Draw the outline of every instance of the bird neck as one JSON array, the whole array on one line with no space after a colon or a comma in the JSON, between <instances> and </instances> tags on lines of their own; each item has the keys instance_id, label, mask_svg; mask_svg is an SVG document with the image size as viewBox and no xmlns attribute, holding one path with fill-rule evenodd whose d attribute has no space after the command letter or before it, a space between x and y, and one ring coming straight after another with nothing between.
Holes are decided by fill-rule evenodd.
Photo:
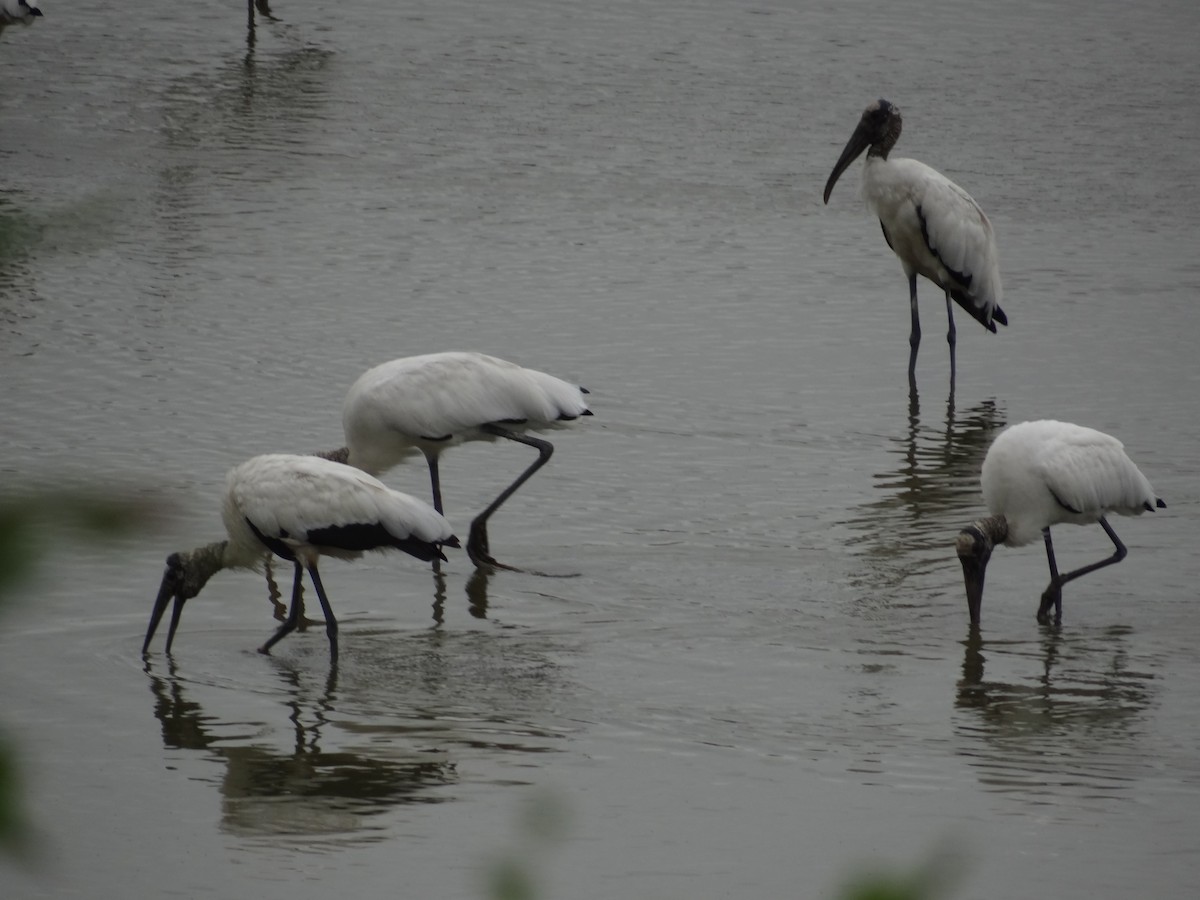
<instances>
[{"instance_id":1,"label":"bird neck","mask_svg":"<svg viewBox=\"0 0 1200 900\"><path fill-rule=\"evenodd\" d=\"M354 453L348 445L335 450L316 453L315 456L345 465L349 465L359 469L373 476L377 476L388 469L395 465L398 460L389 461L380 457L377 453L358 451Z\"/></svg>"},{"instance_id":2,"label":"bird neck","mask_svg":"<svg viewBox=\"0 0 1200 900\"><path fill-rule=\"evenodd\" d=\"M238 555L229 541L225 540L205 545L190 551L185 551L175 554L182 571L182 587L180 593L186 597L194 597L200 592L211 577L223 569L246 564L238 559ZM170 558L167 564L174 565L174 558Z\"/></svg>"},{"instance_id":3,"label":"bird neck","mask_svg":"<svg viewBox=\"0 0 1200 900\"><path fill-rule=\"evenodd\" d=\"M350 453L349 448L344 446L335 450L319 452L313 454L314 456L342 464L349 464L349 459Z\"/></svg>"},{"instance_id":4,"label":"bird neck","mask_svg":"<svg viewBox=\"0 0 1200 900\"><path fill-rule=\"evenodd\" d=\"M878 158L882 160L886 160L890 152L894 147L900 137L902 125L899 116L894 116L888 123L887 129L879 139L868 148L867 158Z\"/></svg>"},{"instance_id":5,"label":"bird neck","mask_svg":"<svg viewBox=\"0 0 1200 900\"><path fill-rule=\"evenodd\" d=\"M1006 517L1002 515L995 515L980 519L972 523L968 528L977 530L985 536L993 546L1005 543L1008 537L1009 529Z\"/></svg>"}]
</instances>

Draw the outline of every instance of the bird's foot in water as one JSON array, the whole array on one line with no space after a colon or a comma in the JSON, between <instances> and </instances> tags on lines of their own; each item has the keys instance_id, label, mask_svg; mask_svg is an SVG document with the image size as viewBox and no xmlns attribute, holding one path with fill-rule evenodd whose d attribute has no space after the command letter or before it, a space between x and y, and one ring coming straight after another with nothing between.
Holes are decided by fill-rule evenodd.
<instances>
[{"instance_id":1,"label":"bird's foot in water","mask_svg":"<svg viewBox=\"0 0 1200 900\"><path fill-rule=\"evenodd\" d=\"M466 549L468 556L476 567L481 568L486 567L520 572L524 570L499 562L490 555L486 523L472 522Z\"/></svg>"},{"instance_id":2,"label":"bird's foot in water","mask_svg":"<svg viewBox=\"0 0 1200 900\"><path fill-rule=\"evenodd\" d=\"M1052 623L1056 625L1061 624L1062 614L1061 586L1052 583L1043 593L1037 614L1037 621L1044 625ZM1050 615L1052 608L1054 612L1053 619Z\"/></svg>"}]
</instances>

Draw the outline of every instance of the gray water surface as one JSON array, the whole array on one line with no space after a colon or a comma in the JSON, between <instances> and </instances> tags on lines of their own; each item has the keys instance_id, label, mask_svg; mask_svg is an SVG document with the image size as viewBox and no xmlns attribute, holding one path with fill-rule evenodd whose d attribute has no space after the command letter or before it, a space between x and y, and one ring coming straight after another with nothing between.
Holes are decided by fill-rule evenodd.
<instances>
[{"instance_id":1,"label":"gray water surface","mask_svg":"<svg viewBox=\"0 0 1200 900\"><path fill-rule=\"evenodd\" d=\"M531 862L547 897L832 897L849 873L878 861L907 866L946 846L962 854L961 897L1188 897L1200 875L1200 710L1196 578L1200 185L1194 169L1200 9L1188 2L1063 2L1018 9L987 3L802 3L352 2L334 6L279 0L249 38L240 5L74 2L0 37L0 234L0 465L7 491L39 480L84 479L160 492L178 511L167 528L113 545L64 543L0 621L1 725L18 746L48 864L39 872L0 868L6 897L484 897L487 865L509 854ZM322 628L287 638L269 658L253 652L275 625L265 583L252 572L222 573L187 607L173 655L137 653L167 553L218 538L224 471L253 454L340 446L340 401L357 374L390 357L474 348L586 384L596 416L552 435L556 456L492 521L497 558L570 578L475 572L459 553L436 575L411 558L379 555L322 569L342 630L342 664L332 673ZM991 438L1009 423L1048 416L1116 433L1169 507L1116 525L1129 559L1067 586L1061 630L1033 621L1048 572L1040 546L995 553L979 632L971 636L953 535L982 511L977 472ZM1010 326L991 336L960 315L957 388L950 394L942 298L922 282L923 344L910 394L905 277L857 195L857 164L822 205L822 185L865 105L882 94L905 110L899 149L964 184L989 213L999 239ZM447 513L459 529L530 461L527 447L490 445L457 448L442 460ZM565 811L558 839L543 847L521 825L526 803L549 797ZM1066 566L1111 552L1100 529L1062 529L1054 539ZM389 485L425 497L427 473L419 461L386 475Z\"/></svg>"}]
</instances>

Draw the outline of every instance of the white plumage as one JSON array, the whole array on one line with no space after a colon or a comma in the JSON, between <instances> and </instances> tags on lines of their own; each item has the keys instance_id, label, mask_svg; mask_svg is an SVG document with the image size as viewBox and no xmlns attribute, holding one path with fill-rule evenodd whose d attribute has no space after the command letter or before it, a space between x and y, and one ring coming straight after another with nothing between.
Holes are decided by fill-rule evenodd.
<instances>
[{"instance_id":1,"label":"white plumage","mask_svg":"<svg viewBox=\"0 0 1200 900\"><path fill-rule=\"evenodd\" d=\"M982 465L981 484L985 503L992 514L1005 516L1008 525L1007 546L1024 546L1041 536L1043 529L1062 523L1084 525L1097 523L1105 514L1137 515L1154 506L1157 498L1148 480L1126 454L1122 443L1110 435L1090 428L1053 420L1023 422L1007 429L994 440Z\"/></svg>"},{"instance_id":2,"label":"white plumage","mask_svg":"<svg viewBox=\"0 0 1200 900\"><path fill-rule=\"evenodd\" d=\"M321 555L353 560L367 550L398 549L424 560L443 558L440 545L459 546L447 520L424 502L386 487L369 474L319 457L276 454L255 457L229 471L221 513L229 539L170 556L143 645L145 653L169 601L175 600L166 646L169 653L184 601L197 595L214 573L227 568L259 568L270 553L295 563L295 575L291 610L287 622L260 648L264 652L297 626L303 570L308 570L325 614L332 657L337 660L337 626L316 567Z\"/></svg>"},{"instance_id":3,"label":"white plumage","mask_svg":"<svg viewBox=\"0 0 1200 900\"><path fill-rule=\"evenodd\" d=\"M525 431L554 429L590 413L582 388L545 373L480 353L455 351L395 359L368 370L350 388L343 404L343 425L347 446L324 456L378 475L420 450L429 468L434 506L442 512L438 459L445 449L469 441L492 441L502 437L538 448L540 457L473 521L466 551L477 565L500 565L488 553L486 524L489 516L529 477L548 460L554 448L549 442L528 436Z\"/></svg>"},{"instance_id":4,"label":"white plumage","mask_svg":"<svg viewBox=\"0 0 1200 900\"><path fill-rule=\"evenodd\" d=\"M1127 551L1105 518L1108 514L1134 515L1166 505L1157 497L1150 483L1125 452L1122 442L1107 434L1087 427L1051 420L1022 422L1005 430L993 442L982 465L981 482L984 500L991 515L968 526L958 535L957 550L964 569L972 621L977 622L987 561L994 545L1022 546L1041 536L1045 540L1052 582L1044 594L1038 617L1045 622L1052 604L1061 617L1061 585L1100 567L1120 561ZM1062 523L1081 525L1100 524L1117 548L1113 557L1064 575L1058 574L1049 528Z\"/></svg>"},{"instance_id":5,"label":"white plumage","mask_svg":"<svg viewBox=\"0 0 1200 900\"><path fill-rule=\"evenodd\" d=\"M917 307L916 276L921 275L935 283L945 293L949 327L947 338L950 347L952 379L954 374L956 334L951 301L957 302L989 331L996 332L996 321L1007 326L1007 317L1001 308L1002 292L998 254L992 226L982 209L966 191L934 169L916 160L888 157L900 134L902 122L898 108L882 99L868 106L825 185L824 200L827 204L837 178L864 150L869 150L862 172L862 195L869 208L879 218L886 241L900 260L909 283L911 320L909 374L913 377L921 332Z\"/></svg>"},{"instance_id":6,"label":"white plumage","mask_svg":"<svg viewBox=\"0 0 1200 900\"><path fill-rule=\"evenodd\" d=\"M0 33L7 25L20 24L28 26L33 23L34 19L44 16L37 1L31 2L24 0L0 0Z\"/></svg>"}]
</instances>

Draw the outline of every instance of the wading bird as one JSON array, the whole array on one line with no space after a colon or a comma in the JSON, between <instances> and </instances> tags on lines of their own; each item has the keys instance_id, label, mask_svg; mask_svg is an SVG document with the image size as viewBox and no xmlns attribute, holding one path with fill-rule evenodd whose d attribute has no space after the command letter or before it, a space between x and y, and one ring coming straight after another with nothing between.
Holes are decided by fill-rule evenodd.
<instances>
[{"instance_id":1,"label":"wading bird","mask_svg":"<svg viewBox=\"0 0 1200 900\"><path fill-rule=\"evenodd\" d=\"M921 334L918 311L916 277L925 276L945 292L952 385L954 380L956 332L951 301L956 302L993 334L997 323L1008 325L1007 317L999 305L1002 295L998 256L992 226L981 208L967 192L937 171L914 159L888 158L902 131L900 109L882 98L867 107L824 186L824 201L827 205L837 179L864 150L868 151L862 174L862 196L880 222L886 242L900 260L909 284L911 318L909 376L912 382Z\"/></svg>"},{"instance_id":2,"label":"wading bird","mask_svg":"<svg viewBox=\"0 0 1200 900\"><path fill-rule=\"evenodd\" d=\"M33 23L34 19L43 15L36 1L31 3L26 0L0 0L0 34L6 26L16 24L29 25Z\"/></svg>"},{"instance_id":3,"label":"wading bird","mask_svg":"<svg viewBox=\"0 0 1200 900\"><path fill-rule=\"evenodd\" d=\"M586 390L545 373L476 352L444 352L392 360L367 371L350 388L343 404L343 425L347 446L321 455L378 476L418 450L425 456L430 476L434 508L443 512L438 463L441 452L462 442L509 439L538 449L538 458L503 491L472 522L466 550L474 565L513 569L497 561L489 554L487 520L520 486L550 459L554 445L524 433L528 430L546 430L592 414L585 399Z\"/></svg>"},{"instance_id":4,"label":"wading bird","mask_svg":"<svg viewBox=\"0 0 1200 900\"><path fill-rule=\"evenodd\" d=\"M1106 519L1106 514L1136 515L1167 505L1155 493L1148 480L1126 454L1120 441L1104 432L1064 422L1045 420L1017 423L996 437L983 462L981 477L983 497L991 515L964 528L956 539L956 551L963 568L971 623L979 624L985 572L994 545L1021 546L1043 536L1051 575L1050 584L1042 596L1037 616L1039 622L1048 623L1051 606L1055 611L1055 621L1061 621L1061 589L1064 584L1087 573L1121 561L1128 552ZM1058 571L1049 528L1060 523L1085 525L1099 523L1116 547L1113 556L1062 575Z\"/></svg>"},{"instance_id":5,"label":"wading bird","mask_svg":"<svg viewBox=\"0 0 1200 900\"><path fill-rule=\"evenodd\" d=\"M337 624L316 567L320 556L355 559L368 550L399 549L421 560L444 559L440 546L459 546L448 522L425 502L390 489L365 472L313 456L263 455L246 461L228 473L222 515L229 539L169 555L142 649L145 655L169 600L174 602L166 644L169 653L184 602L197 595L216 572L229 568L259 568L271 553L295 564L292 602L287 619L259 650L264 653L296 627L302 607L301 596L303 572L307 569L323 608L332 661L338 659Z\"/></svg>"}]
</instances>

